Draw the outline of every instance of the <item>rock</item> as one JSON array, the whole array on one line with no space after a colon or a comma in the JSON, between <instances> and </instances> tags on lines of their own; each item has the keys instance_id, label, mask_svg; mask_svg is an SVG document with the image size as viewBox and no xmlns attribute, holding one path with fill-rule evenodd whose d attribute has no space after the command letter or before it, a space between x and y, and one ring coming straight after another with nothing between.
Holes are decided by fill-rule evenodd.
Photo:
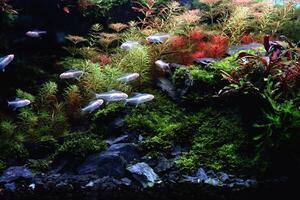
<instances>
[{"instance_id":1,"label":"rock","mask_svg":"<svg viewBox=\"0 0 300 200\"><path fill-rule=\"evenodd\" d=\"M79 166L77 170L78 174L82 175L85 174L96 174L100 177L109 176L121 178L125 176L125 168L127 164L126 160L117 153L115 152L106 152L94 155L93 155L87 158L84 163L83 163Z\"/></svg>"},{"instance_id":2,"label":"rock","mask_svg":"<svg viewBox=\"0 0 300 200\"><path fill-rule=\"evenodd\" d=\"M208 179L209 178L203 168L199 168L197 172L196 171L196 176L200 181L204 181Z\"/></svg>"},{"instance_id":3,"label":"rock","mask_svg":"<svg viewBox=\"0 0 300 200\"><path fill-rule=\"evenodd\" d=\"M174 160L172 159L169 160L164 157L161 158L161 160L160 158L157 165L154 169L155 172L160 173L164 172L172 168L175 164Z\"/></svg>"},{"instance_id":4,"label":"rock","mask_svg":"<svg viewBox=\"0 0 300 200\"><path fill-rule=\"evenodd\" d=\"M141 162L127 167L127 170L132 173L133 177L141 183L144 188L154 186L155 183L159 182L159 177L147 163Z\"/></svg>"},{"instance_id":5,"label":"rock","mask_svg":"<svg viewBox=\"0 0 300 200\"><path fill-rule=\"evenodd\" d=\"M204 183L214 186L220 186L223 184L217 179L213 178L209 178L205 180Z\"/></svg>"},{"instance_id":6,"label":"rock","mask_svg":"<svg viewBox=\"0 0 300 200\"><path fill-rule=\"evenodd\" d=\"M6 191L14 192L17 188L16 184L14 183L8 183L4 184L4 187Z\"/></svg>"},{"instance_id":7,"label":"rock","mask_svg":"<svg viewBox=\"0 0 300 200\"><path fill-rule=\"evenodd\" d=\"M78 174L96 174L101 177L108 176L117 177L115 178L120 178L124 177L125 173L125 169L127 164L132 161L139 158L136 148L133 144L122 143L118 144L114 144L108 148L105 152L93 155L87 158L84 163L79 166L77 170Z\"/></svg>"},{"instance_id":8,"label":"rock","mask_svg":"<svg viewBox=\"0 0 300 200\"><path fill-rule=\"evenodd\" d=\"M91 181L87 184L86 183L85 187L95 189L95 190L100 189L113 189L117 187L115 186L130 186L132 182L131 180L127 178L123 178L119 180L112 177L107 176Z\"/></svg>"},{"instance_id":9,"label":"rock","mask_svg":"<svg viewBox=\"0 0 300 200\"><path fill-rule=\"evenodd\" d=\"M264 48L265 47L261 44L257 43L249 43L251 44L237 46L233 46L228 48L226 52L226 54L230 55L230 56L235 54L241 51L245 50L256 49L260 48Z\"/></svg>"},{"instance_id":10,"label":"rock","mask_svg":"<svg viewBox=\"0 0 300 200\"><path fill-rule=\"evenodd\" d=\"M139 42L135 41L127 41L123 43L120 48L122 49L129 50L133 48L134 48L139 45Z\"/></svg>"},{"instance_id":11,"label":"rock","mask_svg":"<svg viewBox=\"0 0 300 200\"><path fill-rule=\"evenodd\" d=\"M139 155L138 155L136 146L134 144L128 143L120 143L118 144L114 144L107 149L107 152L113 152L118 154L124 158L127 162L130 162L134 160L138 160L139 159Z\"/></svg>"},{"instance_id":12,"label":"rock","mask_svg":"<svg viewBox=\"0 0 300 200\"><path fill-rule=\"evenodd\" d=\"M30 169L25 166L13 166L15 167L10 167L3 172L3 174L0 178L0 183L9 183L16 180L21 179L32 179L34 175Z\"/></svg>"},{"instance_id":13,"label":"rock","mask_svg":"<svg viewBox=\"0 0 300 200\"><path fill-rule=\"evenodd\" d=\"M217 175L220 181L222 181L224 183L229 181L230 179L229 175L223 172L219 172L218 174L217 172Z\"/></svg>"}]
</instances>

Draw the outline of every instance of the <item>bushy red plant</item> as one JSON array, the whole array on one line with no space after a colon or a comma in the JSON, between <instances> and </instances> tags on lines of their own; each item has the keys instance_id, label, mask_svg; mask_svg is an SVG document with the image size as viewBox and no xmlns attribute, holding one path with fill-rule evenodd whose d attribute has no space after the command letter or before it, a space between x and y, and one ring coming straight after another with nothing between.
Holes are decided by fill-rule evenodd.
<instances>
[{"instance_id":1,"label":"bushy red plant","mask_svg":"<svg viewBox=\"0 0 300 200\"><path fill-rule=\"evenodd\" d=\"M255 41L253 37L250 35L243 35L240 39L241 44L249 44L254 42Z\"/></svg>"},{"instance_id":2,"label":"bushy red plant","mask_svg":"<svg viewBox=\"0 0 300 200\"><path fill-rule=\"evenodd\" d=\"M197 30L194 30L190 32L189 35L189 36L193 43L194 42L198 42L202 40L205 36L201 31Z\"/></svg>"},{"instance_id":3,"label":"bushy red plant","mask_svg":"<svg viewBox=\"0 0 300 200\"><path fill-rule=\"evenodd\" d=\"M227 37L220 35L215 35L214 37L213 35L210 41L211 43L220 45L224 47L228 45L229 43L229 39Z\"/></svg>"},{"instance_id":4,"label":"bushy red plant","mask_svg":"<svg viewBox=\"0 0 300 200\"><path fill-rule=\"evenodd\" d=\"M174 50L175 49L180 49L186 46L187 42L185 37L183 36L177 36L173 38L172 37L171 44Z\"/></svg>"},{"instance_id":5,"label":"bushy red plant","mask_svg":"<svg viewBox=\"0 0 300 200\"><path fill-rule=\"evenodd\" d=\"M99 61L100 65L107 65L111 63L112 61L112 59L107 55L100 55L99 57Z\"/></svg>"},{"instance_id":6,"label":"bushy red plant","mask_svg":"<svg viewBox=\"0 0 300 200\"><path fill-rule=\"evenodd\" d=\"M207 57L206 54L206 52L202 51L197 51L192 54L192 58L195 59L203 58Z\"/></svg>"}]
</instances>

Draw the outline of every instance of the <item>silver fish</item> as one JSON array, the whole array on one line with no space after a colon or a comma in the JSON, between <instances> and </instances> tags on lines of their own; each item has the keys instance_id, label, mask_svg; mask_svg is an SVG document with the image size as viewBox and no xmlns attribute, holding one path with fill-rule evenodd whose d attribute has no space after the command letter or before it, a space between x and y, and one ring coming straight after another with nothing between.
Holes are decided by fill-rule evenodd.
<instances>
[{"instance_id":1,"label":"silver fish","mask_svg":"<svg viewBox=\"0 0 300 200\"><path fill-rule=\"evenodd\" d=\"M5 56L1 58L0 59L0 71L1 69L4 73L5 71L6 66L10 64L13 60L14 59L14 55L12 54Z\"/></svg>"},{"instance_id":2,"label":"silver fish","mask_svg":"<svg viewBox=\"0 0 300 200\"><path fill-rule=\"evenodd\" d=\"M155 65L161 69L163 71L170 71L170 68L169 63L167 63L161 60L157 60L156 62L155 60Z\"/></svg>"},{"instance_id":3,"label":"silver fish","mask_svg":"<svg viewBox=\"0 0 300 200\"><path fill-rule=\"evenodd\" d=\"M80 110L85 113L86 112L92 113L94 111L100 107L104 102L104 100L100 99L96 100L95 100L91 102L85 107L82 109Z\"/></svg>"},{"instance_id":4,"label":"silver fish","mask_svg":"<svg viewBox=\"0 0 300 200\"><path fill-rule=\"evenodd\" d=\"M46 31L32 30L34 31L30 31L26 32L26 36L33 38L40 38L42 35L47 34L47 31Z\"/></svg>"},{"instance_id":5,"label":"silver fish","mask_svg":"<svg viewBox=\"0 0 300 200\"><path fill-rule=\"evenodd\" d=\"M164 33L156 33L156 34L149 36L146 38L147 41L153 43L162 43L169 39L171 36L170 34Z\"/></svg>"},{"instance_id":6,"label":"silver fish","mask_svg":"<svg viewBox=\"0 0 300 200\"><path fill-rule=\"evenodd\" d=\"M60 73L60 78L63 79L76 79L80 77L84 72L80 70L69 70L65 72L61 74Z\"/></svg>"},{"instance_id":7,"label":"silver fish","mask_svg":"<svg viewBox=\"0 0 300 200\"><path fill-rule=\"evenodd\" d=\"M151 101L154 99L154 95L150 94L140 93L136 93L136 95L132 97L125 100L125 104L131 104L138 105L146 102Z\"/></svg>"},{"instance_id":8,"label":"silver fish","mask_svg":"<svg viewBox=\"0 0 300 200\"><path fill-rule=\"evenodd\" d=\"M137 73L129 73L127 74L126 74L123 76L117 79L117 81L128 82L135 80L138 78L139 78L139 74Z\"/></svg>"},{"instance_id":9,"label":"silver fish","mask_svg":"<svg viewBox=\"0 0 300 200\"><path fill-rule=\"evenodd\" d=\"M23 99L17 98L13 101L8 101L8 106L13 108L13 110L17 110L15 109L23 107L30 105L28 104L31 104L31 101L27 99Z\"/></svg>"},{"instance_id":10,"label":"silver fish","mask_svg":"<svg viewBox=\"0 0 300 200\"><path fill-rule=\"evenodd\" d=\"M138 44L139 46L139 42L135 41L127 41L123 43L120 48L122 49L129 50L136 47Z\"/></svg>"},{"instance_id":11,"label":"silver fish","mask_svg":"<svg viewBox=\"0 0 300 200\"><path fill-rule=\"evenodd\" d=\"M95 95L97 99L102 99L108 102L116 101L120 101L124 100L128 98L128 95L127 94L120 91L115 90L111 90L111 91L103 93L97 94Z\"/></svg>"}]
</instances>

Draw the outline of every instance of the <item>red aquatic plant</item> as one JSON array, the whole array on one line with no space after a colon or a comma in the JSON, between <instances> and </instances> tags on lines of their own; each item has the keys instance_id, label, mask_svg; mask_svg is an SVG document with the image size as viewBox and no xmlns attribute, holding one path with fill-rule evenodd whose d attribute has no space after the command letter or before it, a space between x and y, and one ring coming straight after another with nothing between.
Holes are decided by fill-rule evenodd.
<instances>
[{"instance_id":1,"label":"red aquatic plant","mask_svg":"<svg viewBox=\"0 0 300 200\"><path fill-rule=\"evenodd\" d=\"M186 46L187 42L185 37L183 36L176 36L174 37L173 37L171 41L171 46L172 44L173 49L180 49Z\"/></svg>"},{"instance_id":2,"label":"red aquatic plant","mask_svg":"<svg viewBox=\"0 0 300 200\"><path fill-rule=\"evenodd\" d=\"M255 41L253 37L251 35L247 34L248 35L243 35L240 39L241 44L249 44L254 42Z\"/></svg>"},{"instance_id":3,"label":"red aquatic plant","mask_svg":"<svg viewBox=\"0 0 300 200\"><path fill-rule=\"evenodd\" d=\"M205 36L201 31L197 30L194 30L189 33L190 39L193 41L191 42L196 42L201 41L204 37Z\"/></svg>"},{"instance_id":4,"label":"red aquatic plant","mask_svg":"<svg viewBox=\"0 0 300 200\"><path fill-rule=\"evenodd\" d=\"M207 57L215 58L219 58L224 56L225 52L225 46L215 43L207 43L207 49L206 51Z\"/></svg>"},{"instance_id":5,"label":"red aquatic plant","mask_svg":"<svg viewBox=\"0 0 300 200\"><path fill-rule=\"evenodd\" d=\"M112 60L111 57L110 57L107 55L100 55L99 57L99 61L100 65L103 65L101 66L111 64Z\"/></svg>"},{"instance_id":6,"label":"red aquatic plant","mask_svg":"<svg viewBox=\"0 0 300 200\"><path fill-rule=\"evenodd\" d=\"M195 59L203 58L207 57L207 55L205 51L197 51L192 54L192 58Z\"/></svg>"},{"instance_id":7,"label":"red aquatic plant","mask_svg":"<svg viewBox=\"0 0 300 200\"><path fill-rule=\"evenodd\" d=\"M228 45L229 44L229 40L228 37L227 37L220 35L215 35L214 37L213 35L210 41L211 43L219 45L224 47Z\"/></svg>"}]
</instances>

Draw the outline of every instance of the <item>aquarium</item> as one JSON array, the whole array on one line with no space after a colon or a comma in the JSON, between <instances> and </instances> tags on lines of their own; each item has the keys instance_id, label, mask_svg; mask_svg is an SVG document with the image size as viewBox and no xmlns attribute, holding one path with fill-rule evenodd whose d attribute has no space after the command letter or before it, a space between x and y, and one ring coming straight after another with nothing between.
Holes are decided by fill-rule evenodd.
<instances>
[{"instance_id":1,"label":"aquarium","mask_svg":"<svg viewBox=\"0 0 300 200\"><path fill-rule=\"evenodd\" d=\"M0 0L0 199L8 200L79 199L87 200L118 199L182 199L221 200L242 199L288 199L298 191L300 172L300 13L298 1L268 0L19 0Z\"/></svg>"}]
</instances>

